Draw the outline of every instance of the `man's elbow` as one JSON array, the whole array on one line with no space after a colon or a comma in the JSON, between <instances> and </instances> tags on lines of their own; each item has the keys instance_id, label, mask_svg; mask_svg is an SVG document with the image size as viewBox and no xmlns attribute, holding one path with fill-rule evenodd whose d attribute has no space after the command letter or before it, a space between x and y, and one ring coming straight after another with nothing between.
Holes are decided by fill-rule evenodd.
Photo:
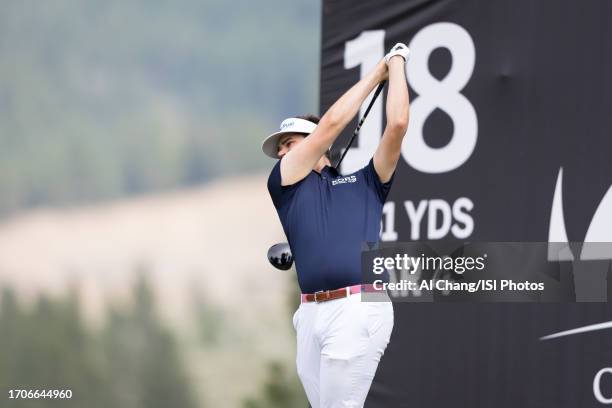
<instances>
[{"instance_id":1,"label":"man's elbow","mask_svg":"<svg viewBox=\"0 0 612 408\"><path fill-rule=\"evenodd\" d=\"M319 127L323 127L333 132L342 126L342 115L331 110L328 114L324 115L319 124Z\"/></svg>"},{"instance_id":2,"label":"man's elbow","mask_svg":"<svg viewBox=\"0 0 612 408\"><path fill-rule=\"evenodd\" d=\"M317 140L317 145L323 146L322 148L326 151L334 141L337 136L342 130L343 128L341 120L339 116L326 114L321 120L317 126L317 128L313 134L309 137L312 141Z\"/></svg>"},{"instance_id":3,"label":"man's elbow","mask_svg":"<svg viewBox=\"0 0 612 408\"><path fill-rule=\"evenodd\" d=\"M408 117L403 117L395 118L387 122L387 129L389 133L403 137L407 130L408 126Z\"/></svg>"}]
</instances>

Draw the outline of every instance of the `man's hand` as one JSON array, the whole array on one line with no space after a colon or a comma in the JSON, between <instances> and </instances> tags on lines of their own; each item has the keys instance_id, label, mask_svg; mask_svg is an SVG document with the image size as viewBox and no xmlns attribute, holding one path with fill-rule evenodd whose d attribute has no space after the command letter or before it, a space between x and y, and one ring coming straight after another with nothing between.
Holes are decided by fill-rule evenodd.
<instances>
[{"instance_id":1,"label":"man's hand","mask_svg":"<svg viewBox=\"0 0 612 408\"><path fill-rule=\"evenodd\" d=\"M376 66L374 70L379 73L379 82L386 81L389 79L389 72L388 65L385 58L382 58Z\"/></svg>"},{"instance_id":2,"label":"man's hand","mask_svg":"<svg viewBox=\"0 0 612 408\"><path fill-rule=\"evenodd\" d=\"M387 64L388 64L392 57L396 56L400 56L405 60L403 61L408 61L409 56L410 52L408 47L404 44L402 43L398 43L392 47L388 54L386 54L384 58Z\"/></svg>"}]
</instances>

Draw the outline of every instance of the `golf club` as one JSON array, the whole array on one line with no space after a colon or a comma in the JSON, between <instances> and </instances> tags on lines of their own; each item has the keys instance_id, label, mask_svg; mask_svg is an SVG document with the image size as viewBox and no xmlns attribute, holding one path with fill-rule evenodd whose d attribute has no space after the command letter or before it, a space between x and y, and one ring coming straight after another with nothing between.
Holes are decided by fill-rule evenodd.
<instances>
[{"instance_id":1,"label":"golf club","mask_svg":"<svg viewBox=\"0 0 612 408\"><path fill-rule=\"evenodd\" d=\"M277 243L269 248L267 256L270 263L276 268L282 270L289 270L293 264L293 257L288 243ZM347 146L340 158L340 159L334 168L338 170L339 167L346 154L350 148L355 138L358 134L368 114L377 98L382 91L387 81L384 81L380 83L375 91L373 96L365 111L363 116L359 121Z\"/></svg>"},{"instance_id":2,"label":"golf club","mask_svg":"<svg viewBox=\"0 0 612 408\"><path fill-rule=\"evenodd\" d=\"M358 123L348 144L335 167L334 167L337 171L341 163L351 146L355 138L358 134L368 114L377 98L382 91L387 81L382 81L378 86L374 93L372 98L365 111L363 116Z\"/></svg>"}]
</instances>

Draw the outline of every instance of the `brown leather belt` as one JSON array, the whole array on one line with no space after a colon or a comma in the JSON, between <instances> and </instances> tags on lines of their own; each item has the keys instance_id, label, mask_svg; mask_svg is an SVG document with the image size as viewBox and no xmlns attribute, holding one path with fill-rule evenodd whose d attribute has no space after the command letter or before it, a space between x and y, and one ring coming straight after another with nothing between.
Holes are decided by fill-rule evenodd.
<instances>
[{"instance_id":1,"label":"brown leather belt","mask_svg":"<svg viewBox=\"0 0 612 408\"><path fill-rule=\"evenodd\" d=\"M373 287L373 285L355 285L332 290L320 291L310 294L301 294L301 303L310 302L316 302L318 303L343 298L353 294L361 293L363 291L376 291Z\"/></svg>"}]
</instances>

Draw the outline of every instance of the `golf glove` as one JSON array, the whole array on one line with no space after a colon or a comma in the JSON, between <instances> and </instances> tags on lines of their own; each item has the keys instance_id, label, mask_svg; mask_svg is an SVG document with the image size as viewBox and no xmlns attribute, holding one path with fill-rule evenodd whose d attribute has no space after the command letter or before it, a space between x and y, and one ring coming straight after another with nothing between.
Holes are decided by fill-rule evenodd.
<instances>
[{"instance_id":1,"label":"golf glove","mask_svg":"<svg viewBox=\"0 0 612 408\"><path fill-rule=\"evenodd\" d=\"M409 49L405 44L401 43L398 43L392 47L388 54L386 54L384 58L385 58L386 63L388 64L391 58L392 57L398 55L404 58L404 61L407 61L410 53Z\"/></svg>"}]
</instances>

